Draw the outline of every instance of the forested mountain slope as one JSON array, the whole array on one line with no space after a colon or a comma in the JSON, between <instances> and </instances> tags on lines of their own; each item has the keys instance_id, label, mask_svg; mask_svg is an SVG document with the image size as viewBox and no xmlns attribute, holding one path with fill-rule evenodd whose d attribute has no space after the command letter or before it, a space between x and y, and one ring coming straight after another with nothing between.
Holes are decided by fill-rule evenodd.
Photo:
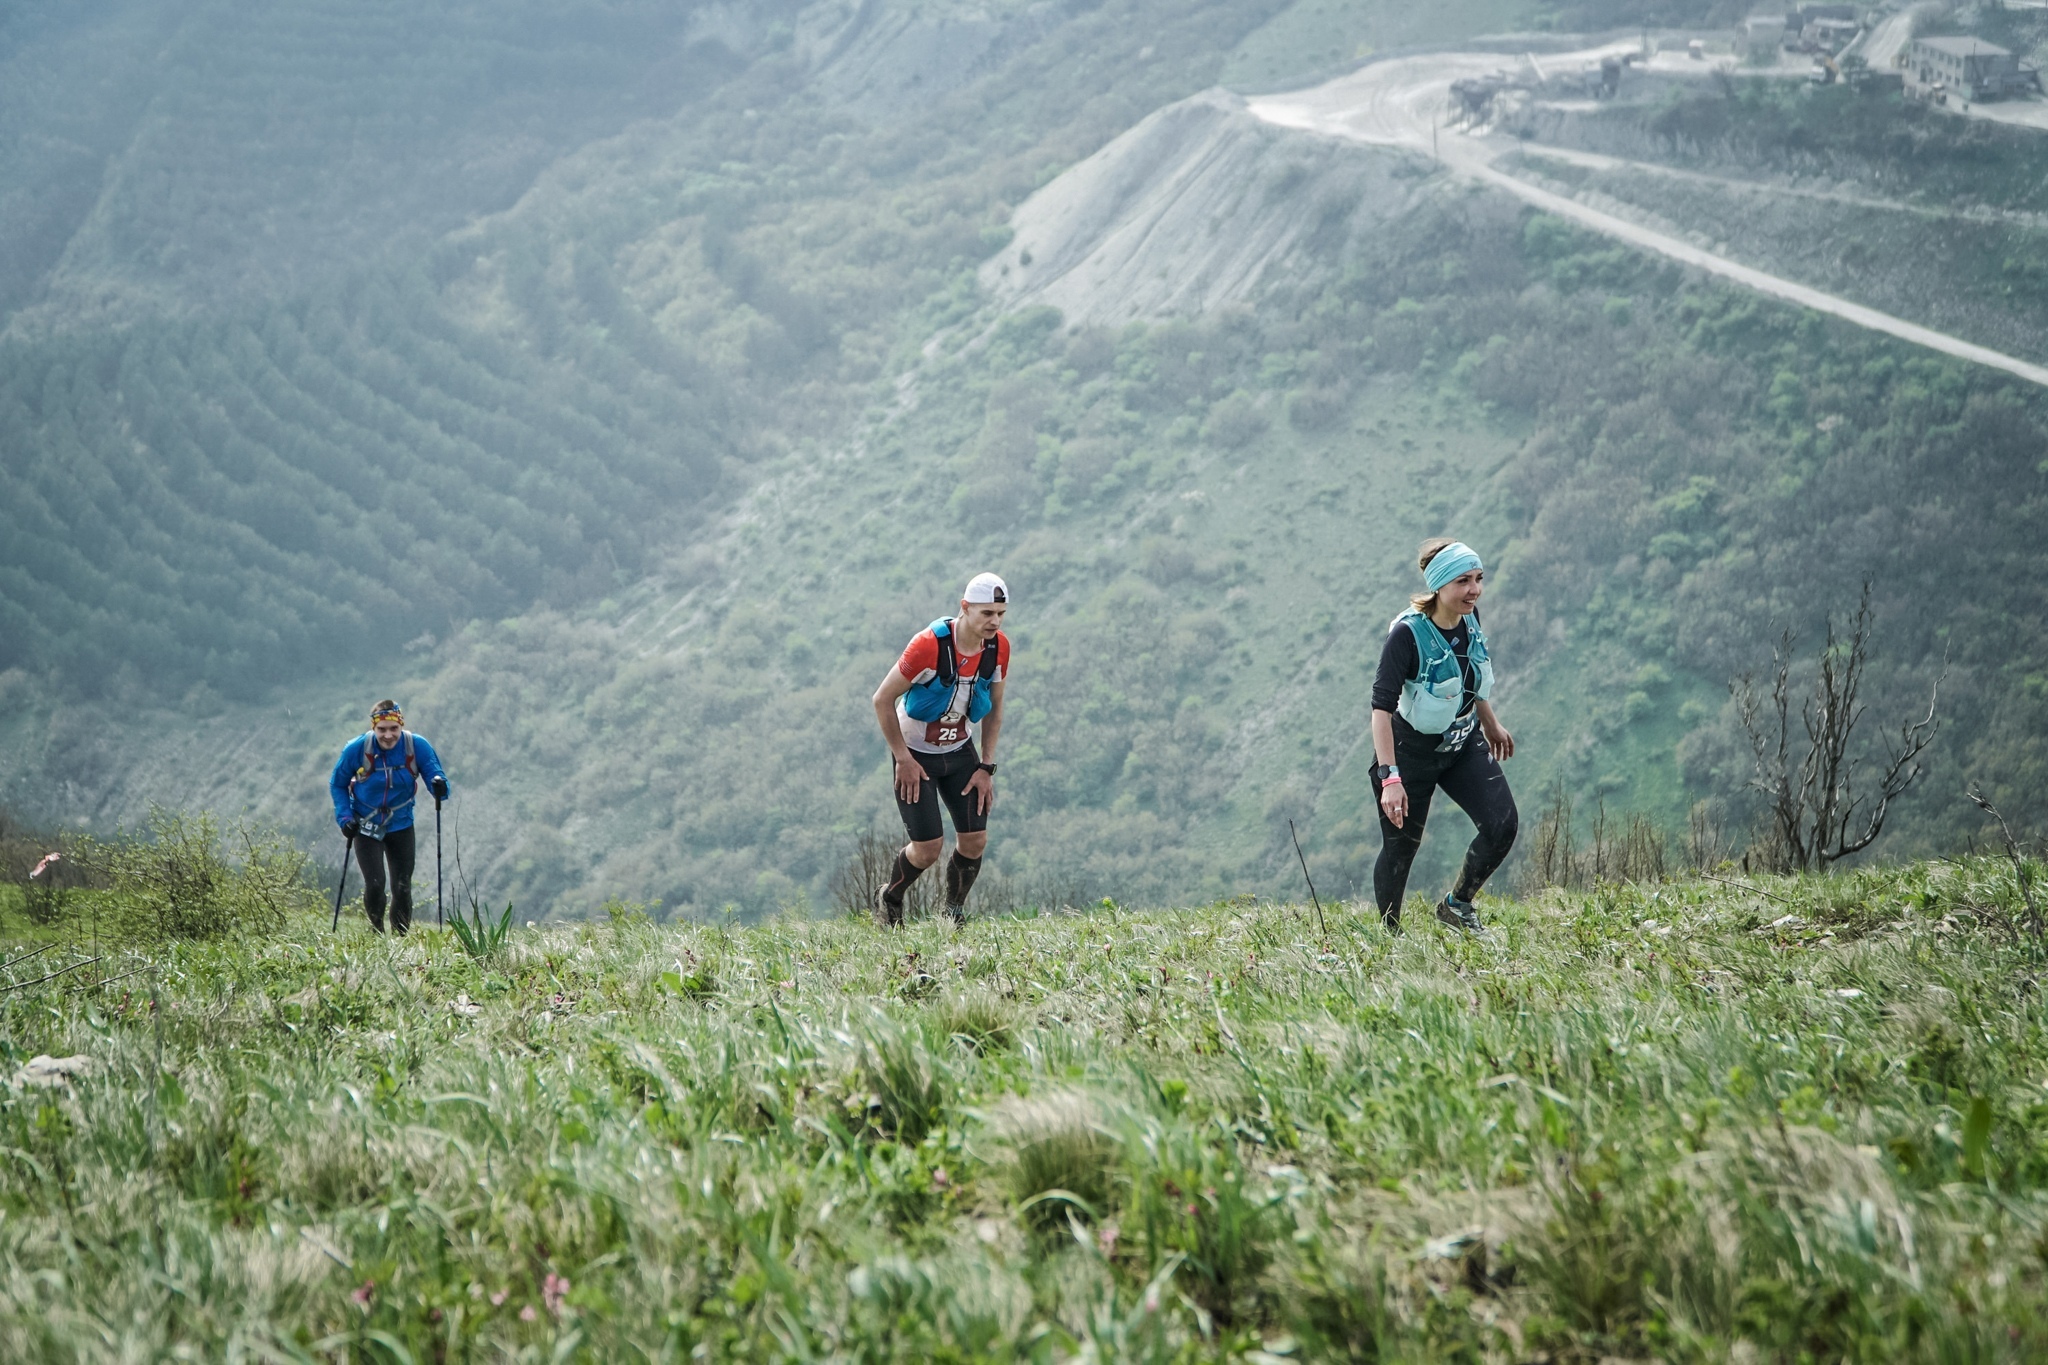
<instances>
[{"instance_id":1,"label":"forested mountain slope","mask_svg":"<svg viewBox=\"0 0 2048 1365\"><path fill-rule=\"evenodd\" d=\"M829 430L857 409L897 335L900 317L975 259L1042 166L1086 152L1151 103L1199 85L1254 13L1195 12L1137 73L1087 46L1106 32L1137 48L1143 7L1055 19L1037 11L982 12L963 51L954 15L831 5L797 8L272 6L245 24L236 5L205 5L171 21L157 4L108 2L67 18L17 18L10 57L22 69L94 70L102 52L133 65L130 93L89 129L104 156L93 201L20 237L5 287L19 303L0 332L0 497L20 511L0 552L0 666L52 671L73 694L140 685L157 695L198 684L242 699L345 657L393 658L405 644L547 600L566 605L641 576L679 545L701 506L791 440ZM40 104L16 107L20 200L58 182L74 194L86 168L56 156ZM975 117L949 136L931 101L982 71Z\"/></svg>"},{"instance_id":2,"label":"forested mountain slope","mask_svg":"<svg viewBox=\"0 0 2048 1365\"><path fill-rule=\"evenodd\" d=\"M0 114L9 133L0 149L0 218L9 224L0 293L12 333L66 330L166 311L214 309L227 299L272 301L371 258L417 256L450 230L514 203L546 166L584 143L708 95L746 65L745 44L698 3L559 3L321 5L299 0L253 7L221 0L171 6L148 0L83 0L62 6L15 6L0 24ZM760 27L795 17L795 6L760 6Z\"/></svg>"},{"instance_id":3,"label":"forested mountain slope","mask_svg":"<svg viewBox=\"0 0 2048 1365\"><path fill-rule=\"evenodd\" d=\"M12 14L3 32L7 139L0 147L0 315L0 498L11 510L0 570L0 665L54 671L68 690L142 683L159 692L203 683L244 698L351 653L377 655L470 616L504 614L591 577L639 568L650 533L670 542L733 453L723 390L678 351L590 341L570 365L480 336L448 317L421 271L427 250L451 230L513 203L558 156L639 116L710 94L745 63L722 44L696 38L689 6L186 5L104 1Z\"/></svg>"},{"instance_id":4,"label":"forested mountain slope","mask_svg":"<svg viewBox=\"0 0 2048 1365\"><path fill-rule=\"evenodd\" d=\"M1355 888L1373 852L1364 685L1423 536L1449 527L1484 547L1495 570L1489 606L1526 808L1550 781L1676 822L1703 797L1736 829L1746 817L1723 704L1728 677L1765 663L1779 623L1808 629L1876 583L1881 653L1872 716L1902 712L1949 656L1950 736L1897 848L1958 840L1964 779L2039 820L2043 401L2025 386L1685 276L1450 179L1423 158L1281 134L1205 86L1256 51L1317 71L1323 49L1291 46L1302 13L1130 4L1083 8L704 10L675 36L699 75L675 114L592 101L617 121L505 194L422 173L468 215L421 246L366 227L387 249L235 290L112 289L106 318L40 301L16 310L0 374L10 536L0 556L7 799L63 818L132 819L153 799L253 808L323 834L325 767L375 695L397 694L456 769L467 870L532 909L586 907L613 893L696 911L820 901L857 832L893 819L867 695L904 641L984 566L1011 579L1018 654L993 876L1142 899L1284 885L1291 818L1333 889ZM635 30L646 71L666 70L651 28Z\"/></svg>"}]
</instances>

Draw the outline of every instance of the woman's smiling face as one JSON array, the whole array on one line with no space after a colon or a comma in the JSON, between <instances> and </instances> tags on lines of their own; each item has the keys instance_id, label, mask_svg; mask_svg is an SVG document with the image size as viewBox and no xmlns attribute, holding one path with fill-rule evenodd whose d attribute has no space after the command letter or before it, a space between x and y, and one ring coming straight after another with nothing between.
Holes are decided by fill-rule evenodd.
<instances>
[{"instance_id":1,"label":"woman's smiling face","mask_svg":"<svg viewBox=\"0 0 2048 1365\"><path fill-rule=\"evenodd\" d=\"M1441 604L1455 609L1459 616L1470 615L1482 596L1484 573L1483 569L1475 569L1456 578L1439 590L1438 597Z\"/></svg>"}]
</instances>

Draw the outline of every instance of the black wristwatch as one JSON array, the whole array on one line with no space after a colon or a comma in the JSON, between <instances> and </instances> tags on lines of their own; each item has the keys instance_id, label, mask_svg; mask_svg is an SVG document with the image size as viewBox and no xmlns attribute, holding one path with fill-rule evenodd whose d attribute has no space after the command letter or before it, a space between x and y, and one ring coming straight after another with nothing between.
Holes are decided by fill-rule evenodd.
<instances>
[{"instance_id":1,"label":"black wristwatch","mask_svg":"<svg viewBox=\"0 0 2048 1365\"><path fill-rule=\"evenodd\" d=\"M987 773L992 776L996 775L997 769L997 764L990 762L982 762L977 765L979 770Z\"/></svg>"}]
</instances>

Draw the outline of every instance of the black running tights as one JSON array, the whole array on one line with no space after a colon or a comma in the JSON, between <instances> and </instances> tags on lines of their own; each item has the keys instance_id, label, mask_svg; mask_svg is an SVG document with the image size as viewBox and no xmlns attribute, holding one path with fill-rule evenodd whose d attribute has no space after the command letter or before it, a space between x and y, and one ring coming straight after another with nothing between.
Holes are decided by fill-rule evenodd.
<instances>
[{"instance_id":1,"label":"black running tights","mask_svg":"<svg viewBox=\"0 0 2048 1365\"><path fill-rule=\"evenodd\" d=\"M1409 797L1405 825L1397 830L1379 807L1383 846L1374 869L1375 900L1385 923L1397 926L1412 863L1420 846L1433 795L1440 787L1473 821L1477 829L1465 857L1455 894L1466 901L1475 896L1512 848L1518 832L1518 812L1504 773L1479 733L1472 734L1461 748L1449 755L1396 742L1396 760ZM1373 783L1376 806L1382 785L1376 777Z\"/></svg>"},{"instance_id":2,"label":"black running tights","mask_svg":"<svg viewBox=\"0 0 2048 1365\"><path fill-rule=\"evenodd\" d=\"M380 840L359 836L355 841L355 851L365 884L364 902L366 913L374 928L380 932L384 930L387 877L391 895L390 914L392 931L402 935L408 932L412 918L412 880L415 863L416 834L414 826L389 832Z\"/></svg>"}]
</instances>

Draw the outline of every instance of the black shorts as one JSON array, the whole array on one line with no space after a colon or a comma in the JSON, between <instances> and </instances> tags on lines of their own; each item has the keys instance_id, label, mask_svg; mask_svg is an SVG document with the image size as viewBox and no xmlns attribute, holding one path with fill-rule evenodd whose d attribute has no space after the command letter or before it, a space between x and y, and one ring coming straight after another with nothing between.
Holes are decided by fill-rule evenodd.
<instances>
[{"instance_id":1,"label":"black shorts","mask_svg":"<svg viewBox=\"0 0 2048 1365\"><path fill-rule=\"evenodd\" d=\"M979 767L978 752L971 741L960 748L940 755L912 750L913 756L927 773L917 803L907 803L898 798L897 804L911 842L926 842L943 838L944 828L940 807L942 801L952 817L956 834L985 831L988 815L977 808L977 797L965 788Z\"/></svg>"}]
</instances>

